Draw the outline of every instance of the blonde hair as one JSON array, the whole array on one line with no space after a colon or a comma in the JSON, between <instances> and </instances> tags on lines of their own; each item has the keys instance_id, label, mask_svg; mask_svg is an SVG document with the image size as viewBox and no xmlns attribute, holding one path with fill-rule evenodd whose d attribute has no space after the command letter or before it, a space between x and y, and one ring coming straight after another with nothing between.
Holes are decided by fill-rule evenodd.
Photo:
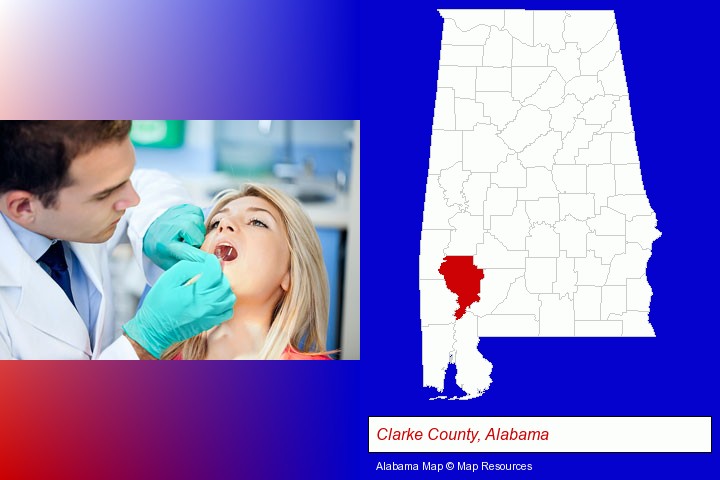
<instances>
[{"instance_id":1,"label":"blonde hair","mask_svg":"<svg viewBox=\"0 0 720 480\"><path fill-rule=\"evenodd\" d=\"M207 217L207 225L218 211L231 201L245 197L259 197L271 203L280 213L286 228L290 255L290 282L287 290L276 305L268 334L259 355L258 359L280 359L285 349L289 346L301 352L312 354L326 353L325 348L329 307L329 291L327 274L317 233L310 219L296 200L275 188L264 185L248 183L239 190L225 190L216 196L213 209ZM203 333L172 346L162 355L161 359L173 359L180 353L183 359L205 359L208 352L208 333Z\"/></svg>"}]
</instances>

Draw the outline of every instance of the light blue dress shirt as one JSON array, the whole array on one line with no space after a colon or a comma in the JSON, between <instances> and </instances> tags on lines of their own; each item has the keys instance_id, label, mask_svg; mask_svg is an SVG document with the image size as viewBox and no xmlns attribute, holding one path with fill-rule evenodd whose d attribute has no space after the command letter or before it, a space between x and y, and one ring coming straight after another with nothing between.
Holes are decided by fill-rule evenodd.
<instances>
[{"instance_id":1,"label":"light blue dress shirt","mask_svg":"<svg viewBox=\"0 0 720 480\"><path fill-rule=\"evenodd\" d=\"M88 329L91 347L94 345L94 332L102 296L89 279L78 259L72 251L68 242L63 242L63 248L70 276L72 293L76 309ZM47 250L56 240L51 240L39 234L30 231L15 223L0 213L20 244L32 259L37 262ZM50 275L49 270L43 263L37 264Z\"/></svg>"}]
</instances>

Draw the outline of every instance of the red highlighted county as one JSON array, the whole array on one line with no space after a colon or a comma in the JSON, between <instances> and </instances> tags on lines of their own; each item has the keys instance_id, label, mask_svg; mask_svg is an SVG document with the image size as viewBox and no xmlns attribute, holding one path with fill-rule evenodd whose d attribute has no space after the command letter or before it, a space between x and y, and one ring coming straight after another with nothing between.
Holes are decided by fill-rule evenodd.
<instances>
[{"instance_id":1,"label":"red highlighted county","mask_svg":"<svg viewBox=\"0 0 720 480\"><path fill-rule=\"evenodd\" d=\"M443 275L447 288L458 296L458 301L459 307L454 314L457 321L465 314L467 308L474 303L480 300L480 282L484 277L483 270L478 268L474 265L472 256L446 256L438 271Z\"/></svg>"}]
</instances>

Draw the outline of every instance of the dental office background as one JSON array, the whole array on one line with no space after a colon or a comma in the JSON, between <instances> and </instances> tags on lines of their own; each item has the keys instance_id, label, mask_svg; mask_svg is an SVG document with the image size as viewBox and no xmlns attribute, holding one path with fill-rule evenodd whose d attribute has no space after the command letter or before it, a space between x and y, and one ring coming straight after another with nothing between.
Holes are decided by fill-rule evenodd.
<instances>
[{"instance_id":1,"label":"dental office background","mask_svg":"<svg viewBox=\"0 0 720 480\"><path fill-rule=\"evenodd\" d=\"M330 286L330 304L327 349L340 349L339 359L359 359L359 121L233 120L214 121L204 120L158 120L154 121L134 121L131 136L136 150L137 168L151 168L167 171L182 180L190 192L194 203L203 208L208 208L214 195L224 189L237 187L246 181L256 181L277 186L300 201L316 227L321 243ZM115 250L111 259L116 315L124 321L132 318L146 289L143 276L134 260L129 244L122 244Z\"/></svg>"}]
</instances>

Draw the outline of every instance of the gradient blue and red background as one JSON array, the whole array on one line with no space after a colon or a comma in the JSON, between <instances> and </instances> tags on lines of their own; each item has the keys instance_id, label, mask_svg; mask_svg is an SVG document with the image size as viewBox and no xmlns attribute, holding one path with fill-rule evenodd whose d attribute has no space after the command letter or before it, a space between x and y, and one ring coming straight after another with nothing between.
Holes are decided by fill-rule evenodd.
<instances>
[{"instance_id":1,"label":"gradient blue and red background","mask_svg":"<svg viewBox=\"0 0 720 480\"><path fill-rule=\"evenodd\" d=\"M715 415L718 407L717 255L715 249L717 230L717 7L688 2L658 6L636 2L492 2L266 1L262 2L182 1L0 0L0 117L5 118L224 118L362 119L362 349L360 362L0 362L0 478L220 478L428 478L428 474L375 471L376 462L451 461L533 463L533 472L493 473L503 477L562 478L713 478L718 472L717 454L376 455L367 453L367 415ZM644 181L662 233L653 250L647 274L654 291L651 316L657 339L482 339L479 348L494 365L492 387L482 398L467 402L427 401L433 392L422 388L418 278L419 243L442 25L437 8L615 9ZM458 472L430 475L455 479ZM456 392L449 378L447 394Z\"/></svg>"}]
</instances>

